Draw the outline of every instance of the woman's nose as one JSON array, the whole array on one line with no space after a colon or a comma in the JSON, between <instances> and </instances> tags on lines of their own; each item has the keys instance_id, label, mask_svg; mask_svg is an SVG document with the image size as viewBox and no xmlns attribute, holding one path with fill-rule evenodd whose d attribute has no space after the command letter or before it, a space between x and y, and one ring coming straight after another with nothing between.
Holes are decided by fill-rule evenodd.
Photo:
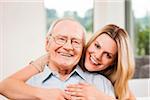
<instances>
[{"instance_id":1,"label":"woman's nose","mask_svg":"<svg viewBox=\"0 0 150 100\"><path fill-rule=\"evenodd\" d=\"M98 50L95 54L96 59L99 61L101 61L102 57L102 51L100 50Z\"/></svg>"}]
</instances>

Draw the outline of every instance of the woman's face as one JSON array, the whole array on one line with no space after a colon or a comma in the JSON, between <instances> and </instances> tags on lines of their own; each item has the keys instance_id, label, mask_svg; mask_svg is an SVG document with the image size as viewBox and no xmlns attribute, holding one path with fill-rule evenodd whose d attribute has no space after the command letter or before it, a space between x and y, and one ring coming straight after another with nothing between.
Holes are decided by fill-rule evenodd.
<instances>
[{"instance_id":1,"label":"woman's face","mask_svg":"<svg viewBox=\"0 0 150 100\"><path fill-rule=\"evenodd\" d=\"M100 71L105 69L109 66L113 64L117 54L117 45L115 41L108 35L106 34L102 34L96 38L87 49L86 51L85 64L85 68L89 71Z\"/></svg>"}]
</instances>

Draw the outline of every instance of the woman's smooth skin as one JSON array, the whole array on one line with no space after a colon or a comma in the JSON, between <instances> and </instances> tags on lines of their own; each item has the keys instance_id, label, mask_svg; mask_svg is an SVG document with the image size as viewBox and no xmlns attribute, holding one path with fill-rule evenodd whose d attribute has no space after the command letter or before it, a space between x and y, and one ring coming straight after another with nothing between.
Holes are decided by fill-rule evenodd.
<instances>
[{"instance_id":1,"label":"woman's smooth skin","mask_svg":"<svg viewBox=\"0 0 150 100\"><path fill-rule=\"evenodd\" d=\"M116 42L108 35L106 34L102 34L98 37L97 37L95 41L93 41L93 43L88 47L86 51L85 66L88 71L100 71L105 69L113 64L117 54L117 46Z\"/></svg>"},{"instance_id":2,"label":"woman's smooth skin","mask_svg":"<svg viewBox=\"0 0 150 100\"><path fill-rule=\"evenodd\" d=\"M115 25L109 24L111 25L107 25L94 34L94 35L87 44L85 50L85 57L84 55L82 60L81 58L81 65L83 64L85 65L81 67L85 67L88 71L93 72L99 72L109 78L114 86L116 97L120 100L127 100L125 99L131 100L135 100L134 96L130 91L128 87L128 80L132 77L134 70L134 59L131 47L130 46L128 34L122 29ZM98 90L93 86L89 84L85 83L81 83L77 84L72 84L67 87L65 91L69 94L73 96L71 97L75 99L86 100L90 100L94 99L95 100L99 100L103 98L103 100L111 100L116 99L109 96ZM16 86L15 83L18 81L22 82L22 86L26 86L31 87L24 83L28 79L32 76L40 72L38 70L34 68L29 68L29 66L42 68L41 65L44 65L45 61L46 57L43 59L35 61L33 65L28 64L27 68L26 68L19 72L13 75L9 78L4 81L7 84L13 80L15 84L9 88L5 89L7 93L9 93L9 89L14 86ZM12 89L14 93L15 93L21 89ZM24 73L28 71L29 72L25 77ZM31 92L25 92L27 93L22 93L28 95ZM44 62L44 63L40 64L37 62ZM35 88L36 89L31 89L33 90L37 89ZM20 78L17 77L20 76Z\"/></svg>"}]
</instances>

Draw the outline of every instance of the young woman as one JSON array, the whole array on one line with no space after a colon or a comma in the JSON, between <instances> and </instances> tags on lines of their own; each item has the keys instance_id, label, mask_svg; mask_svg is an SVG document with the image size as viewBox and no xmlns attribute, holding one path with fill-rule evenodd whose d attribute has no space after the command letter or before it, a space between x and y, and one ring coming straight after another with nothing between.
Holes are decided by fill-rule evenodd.
<instances>
[{"instance_id":1,"label":"young woman","mask_svg":"<svg viewBox=\"0 0 150 100\"><path fill-rule=\"evenodd\" d=\"M86 69L87 70L91 72L98 72L106 76L112 83L114 87L116 98L120 100L133 100L135 99L133 94L130 92L128 84L129 79L131 79L133 75L134 71L134 66L135 66L134 62L134 58L132 48L130 44L128 33L123 29L115 25L111 24L105 26L94 34L94 35L87 44L85 50L86 51L81 62L81 65L82 67L84 62L84 66ZM87 96L94 95L96 96L95 88L93 86L93 89L90 85L81 83L82 84L69 85L67 91L73 92L69 94L76 94L75 96L85 97ZM97 98L100 98L98 95L97 96ZM82 91L83 93L80 92Z\"/></svg>"},{"instance_id":2,"label":"young woman","mask_svg":"<svg viewBox=\"0 0 150 100\"><path fill-rule=\"evenodd\" d=\"M135 99L131 92L130 92L128 84L129 79L131 79L133 75L134 69L134 58L132 48L130 45L128 33L123 29L115 25L111 24L105 26L94 34L94 35L87 44L85 48L85 51L82 58L80 62L81 67L82 66L83 70L86 70L90 72L94 72L102 74L106 76L112 83L114 87L115 94L117 99L122 100L126 100L126 99L130 100L134 100ZM8 83L12 83L9 89L12 90L11 93L10 95L8 90L7 92L8 87L6 88L4 93L4 87L3 90L4 94L14 96L12 92L15 93L20 91L22 93L21 88L14 88L12 87L16 86L17 80L19 85L25 86L24 81L25 82L26 81L32 76L40 72L44 69L43 65L47 64L47 60L48 56L47 55L45 56L40 58L33 62L23 69L10 77L7 79L3 81L3 86L5 83L5 86L9 86ZM77 84L73 84L69 85L65 91L69 94L74 98L81 100L89 100L93 99L96 100L100 100L100 98L106 98L106 100L112 100L112 98L106 95L100 91L98 90L93 86L89 84L85 83L81 83ZM29 96L32 96L29 90L34 87L28 86L26 86L27 88L28 97ZM25 97L27 97L27 96L26 94Z\"/></svg>"}]
</instances>

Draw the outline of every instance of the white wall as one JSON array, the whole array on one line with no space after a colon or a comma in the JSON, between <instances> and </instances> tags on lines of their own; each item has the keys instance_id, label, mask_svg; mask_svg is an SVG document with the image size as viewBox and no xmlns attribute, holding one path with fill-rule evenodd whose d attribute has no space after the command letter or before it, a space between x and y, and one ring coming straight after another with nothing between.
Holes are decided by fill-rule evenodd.
<instances>
[{"instance_id":1,"label":"white wall","mask_svg":"<svg viewBox=\"0 0 150 100\"><path fill-rule=\"evenodd\" d=\"M117 24L118 25L124 28L125 26L125 0L95 0L94 5L95 9L94 7L94 32L101 28L105 25L111 23Z\"/></svg>"},{"instance_id":2,"label":"white wall","mask_svg":"<svg viewBox=\"0 0 150 100\"><path fill-rule=\"evenodd\" d=\"M0 24L1 27L0 34L0 79L2 79L15 72L23 67L31 61L43 54L45 50L44 49L44 42L46 30L45 15L43 0L1 0L0 3Z\"/></svg>"},{"instance_id":3,"label":"white wall","mask_svg":"<svg viewBox=\"0 0 150 100\"><path fill-rule=\"evenodd\" d=\"M0 3L0 80L2 77L2 61L3 63L2 59L3 61L2 55L3 55L2 51L3 45L2 47L3 43L2 42L3 40L2 35L3 37L2 26L2 22L3 24L2 20L3 22L2 17L3 16L2 13L3 13L2 10L3 10L2 3Z\"/></svg>"},{"instance_id":4,"label":"white wall","mask_svg":"<svg viewBox=\"0 0 150 100\"><path fill-rule=\"evenodd\" d=\"M148 78L144 78L146 79L133 79L129 81L129 86L130 88L137 98L137 100L150 100L150 79Z\"/></svg>"}]
</instances>

